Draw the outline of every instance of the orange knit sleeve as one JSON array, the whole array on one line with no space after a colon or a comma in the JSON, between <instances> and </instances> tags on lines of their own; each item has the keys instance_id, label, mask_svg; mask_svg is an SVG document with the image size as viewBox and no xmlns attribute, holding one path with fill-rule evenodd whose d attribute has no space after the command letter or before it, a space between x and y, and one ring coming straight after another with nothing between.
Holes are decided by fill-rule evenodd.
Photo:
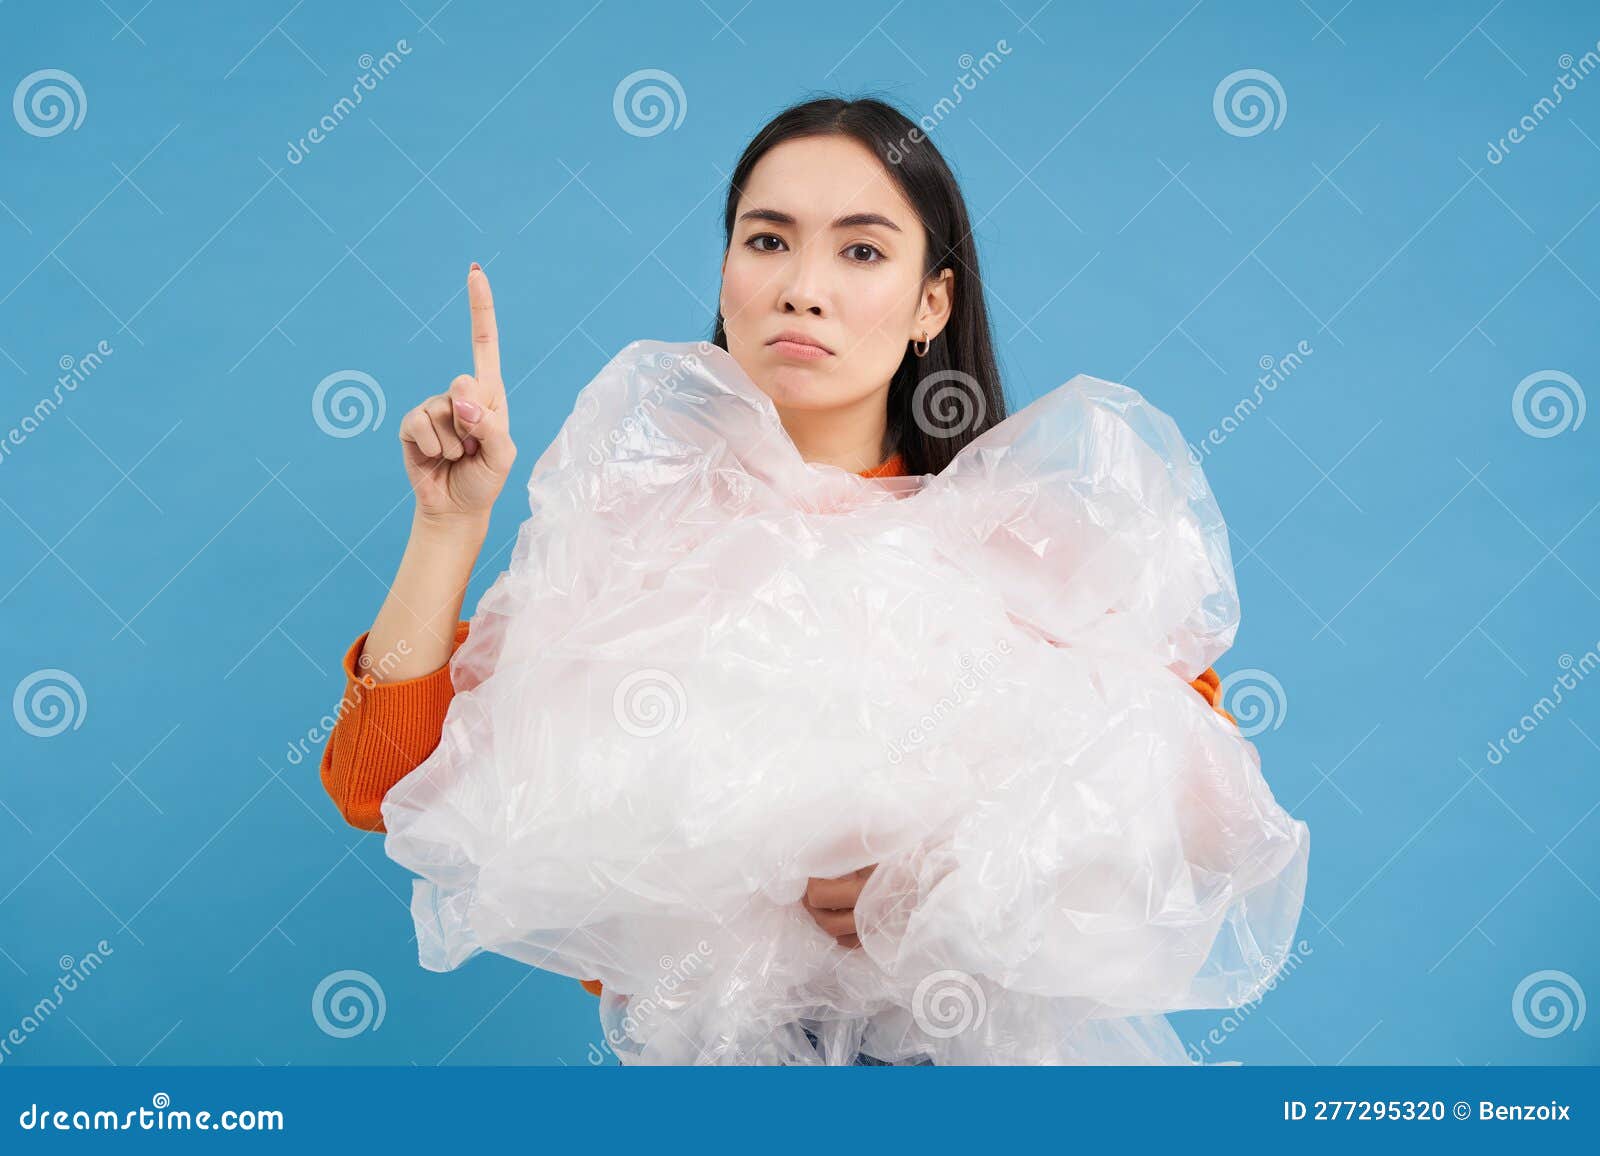
<instances>
[{"instance_id":1,"label":"orange knit sleeve","mask_svg":"<svg viewBox=\"0 0 1600 1156\"><path fill-rule=\"evenodd\" d=\"M348 649L342 662L347 684L320 763L322 785L348 823L362 829L383 832L380 805L387 790L427 758L438 745L448 707L454 693L447 662L432 673L393 682L376 682L370 674L358 674L357 668L368 633L361 634ZM468 621L458 622L451 654L468 635Z\"/></svg>"},{"instance_id":2,"label":"orange knit sleeve","mask_svg":"<svg viewBox=\"0 0 1600 1156\"><path fill-rule=\"evenodd\" d=\"M433 672L410 679L381 683L374 682L371 675L356 673L367 636L364 632L348 649L342 662L347 685L319 766L323 786L349 824L363 829L383 832L380 804L387 790L427 758L438 745L450 701L455 696L447 662ZM458 622L451 655L468 636L469 621ZM581 986L597 997L603 988L599 980L581 980Z\"/></svg>"},{"instance_id":3,"label":"orange knit sleeve","mask_svg":"<svg viewBox=\"0 0 1600 1156\"><path fill-rule=\"evenodd\" d=\"M1222 707L1220 697L1220 680L1213 667L1209 667L1189 683L1215 710L1230 722L1237 726L1237 720Z\"/></svg>"}]
</instances>

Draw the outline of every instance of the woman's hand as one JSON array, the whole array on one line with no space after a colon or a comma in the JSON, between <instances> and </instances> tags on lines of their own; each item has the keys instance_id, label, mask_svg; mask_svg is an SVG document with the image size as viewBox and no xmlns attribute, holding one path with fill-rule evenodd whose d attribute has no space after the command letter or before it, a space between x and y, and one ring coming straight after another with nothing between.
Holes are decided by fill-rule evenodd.
<instances>
[{"instance_id":1,"label":"woman's hand","mask_svg":"<svg viewBox=\"0 0 1600 1156\"><path fill-rule=\"evenodd\" d=\"M469 271L468 282L474 373L456 377L445 393L432 396L406 414L399 429L406 471L416 497L418 516L428 522L486 521L517 454L509 433L505 390L501 375L496 322L490 286L486 275L475 262Z\"/></svg>"},{"instance_id":2,"label":"woman's hand","mask_svg":"<svg viewBox=\"0 0 1600 1156\"><path fill-rule=\"evenodd\" d=\"M875 864L837 878L809 878L802 904L822 930L835 937L840 946L847 948L860 947L860 941L855 922L854 909L867 880L875 868Z\"/></svg>"}]
</instances>

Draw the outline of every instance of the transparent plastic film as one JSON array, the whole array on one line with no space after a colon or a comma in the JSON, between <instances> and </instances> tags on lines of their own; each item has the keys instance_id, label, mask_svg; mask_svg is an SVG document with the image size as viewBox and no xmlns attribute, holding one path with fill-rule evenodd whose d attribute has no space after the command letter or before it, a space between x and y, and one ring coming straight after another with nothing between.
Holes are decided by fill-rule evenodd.
<instances>
[{"instance_id":1,"label":"transparent plastic film","mask_svg":"<svg viewBox=\"0 0 1600 1156\"><path fill-rule=\"evenodd\" d=\"M937 476L874 479L803 461L769 400L720 347L643 341L626 346L587 387L529 479L530 508L508 566L482 598L450 668L455 690L437 750L384 798L387 854L415 874L413 910L423 967L448 971L484 950L605 986L600 1010L611 1046L626 1063L850 1063L860 1052L891 1063L1188 1063L1164 1012L1239 1005L1261 996L1289 953L1304 896L1309 830L1274 801L1254 746L1187 684L1231 646L1239 617L1225 522L1172 420L1129 388L1081 374L983 433ZM800 904L808 879L836 877L874 865L855 909L860 947L842 948Z\"/></svg>"}]
</instances>

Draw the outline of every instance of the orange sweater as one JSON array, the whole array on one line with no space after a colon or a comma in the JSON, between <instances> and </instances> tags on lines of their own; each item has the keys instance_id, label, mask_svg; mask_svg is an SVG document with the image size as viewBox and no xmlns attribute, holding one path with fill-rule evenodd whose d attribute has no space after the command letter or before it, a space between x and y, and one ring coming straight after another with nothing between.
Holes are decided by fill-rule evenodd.
<instances>
[{"instance_id":1,"label":"orange sweater","mask_svg":"<svg viewBox=\"0 0 1600 1156\"><path fill-rule=\"evenodd\" d=\"M371 674L356 673L367 635L366 631L353 641L342 659L347 684L319 765L322 784L346 821L354 827L383 832L380 804L388 789L424 761L438 745L448 707L454 693L447 662L433 672L408 679L378 683ZM1219 678L1211 667L1190 683L1223 717L1236 721L1219 703ZM863 477L896 476L904 473L900 455L893 455L878 467L860 472ZM469 621L457 623L452 653L468 635ZM584 980L581 985L597 996L602 989L599 980Z\"/></svg>"}]
</instances>

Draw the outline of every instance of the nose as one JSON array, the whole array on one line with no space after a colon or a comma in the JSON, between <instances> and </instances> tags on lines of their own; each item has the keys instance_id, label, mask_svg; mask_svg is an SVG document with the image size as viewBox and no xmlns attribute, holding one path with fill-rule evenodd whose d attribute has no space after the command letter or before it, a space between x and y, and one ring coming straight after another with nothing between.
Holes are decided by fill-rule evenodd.
<instances>
[{"instance_id":1,"label":"nose","mask_svg":"<svg viewBox=\"0 0 1600 1156\"><path fill-rule=\"evenodd\" d=\"M800 293L789 292L784 295L782 306L784 313L794 313L805 312L818 317L823 316L823 310L821 305Z\"/></svg>"},{"instance_id":2,"label":"nose","mask_svg":"<svg viewBox=\"0 0 1600 1156\"><path fill-rule=\"evenodd\" d=\"M818 317L824 316L827 308L828 297L823 279L826 258L817 255L815 246L805 244L788 264L787 279L780 289L780 307L785 314L806 313Z\"/></svg>"}]
</instances>

